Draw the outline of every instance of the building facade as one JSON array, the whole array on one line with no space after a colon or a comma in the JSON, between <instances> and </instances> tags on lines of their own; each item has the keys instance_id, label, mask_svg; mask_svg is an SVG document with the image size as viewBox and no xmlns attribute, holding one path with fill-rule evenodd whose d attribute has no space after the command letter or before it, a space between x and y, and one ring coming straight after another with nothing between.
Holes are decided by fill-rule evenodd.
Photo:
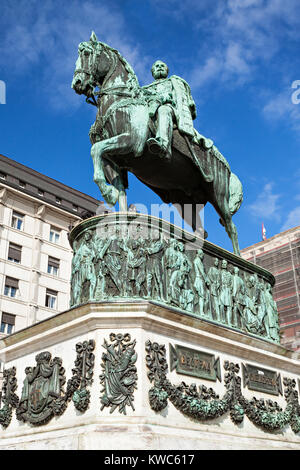
<instances>
[{"instance_id":1,"label":"building facade","mask_svg":"<svg viewBox=\"0 0 300 470\"><path fill-rule=\"evenodd\" d=\"M101 212L104 203L39 173L0 154L0 311L1 319L0 338L38 322L69 308L72 251L68 239L69 229L84 218Z\"/></svg>"},{"instance_id":2,"label":"building facade","mask_svg":"<svg viewBox=\"0 0 300 470\"><path fill-rule=\"evenodd\" d=\"M268 270L275 276L276 282L273 290L274 296L278 309L281 333L282 335L281 342L285 347L296 350L300 349L300 301L299 297L300 285L300 226L298 226L241 250L241 253L244 258Z\"/></svg>"}]
</instances>

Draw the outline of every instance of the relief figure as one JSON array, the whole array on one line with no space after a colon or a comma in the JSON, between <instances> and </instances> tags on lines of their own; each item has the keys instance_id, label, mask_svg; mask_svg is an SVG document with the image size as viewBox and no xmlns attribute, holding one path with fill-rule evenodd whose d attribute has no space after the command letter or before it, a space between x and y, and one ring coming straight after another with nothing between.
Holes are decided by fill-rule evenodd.
<instances>
[{"instance_id":1,"label":"relief figure","mask_svg":"<svg viewBox=\"0 0 300 470\"><path fill-rule=\"evenodd\" d=\"M219 259L215 257L214 261L214 265L209 268L207 275L209 283L210 289L211 314L212 313L214 312L215 318L219 323L221 321L220 312L219 298L220 280Z\"/></svg>"},{"instance_id":2,"label":"relief figure","mask_svg":"<svg viewBox=\"0 0 300 470\"><path fill-rule=\"evenodd\" d=\"M221 321L226 323L228 326L232 326L232 294L233 288L232 279L232 275L227 269L228 264L226 260L222 260L221 266L220 281L220 305Z\"/></svg>"},{"instance_id":3,"label":"relief figure","mask_svg":"<svg viewBox=\"0 0 300 470\"><path fill-rule=\"evenodd\" d=\"M203 262L204 256L202 249L199 249L193 263L194 265L195 275L194 288L198 296L198 300L199 316L207 316L211 318L210 312L207 312L205 308L206 306L206 299L207 289L210 283L205 273L204 268Z\"/></svg>"},{"instance_id":4,"label":"relief figure","mask_svg":"<svg viewBox=\"0 0 300 470\"><path fill-rule=\"evenodd\" d=\"M244 317L244 309L246 305L245 290L245 285L243 280L239 274L239 268L235 266L232 279L233 285L233 326L240 327L242 326L242 321Z\"/></svg>"}]
</instances>

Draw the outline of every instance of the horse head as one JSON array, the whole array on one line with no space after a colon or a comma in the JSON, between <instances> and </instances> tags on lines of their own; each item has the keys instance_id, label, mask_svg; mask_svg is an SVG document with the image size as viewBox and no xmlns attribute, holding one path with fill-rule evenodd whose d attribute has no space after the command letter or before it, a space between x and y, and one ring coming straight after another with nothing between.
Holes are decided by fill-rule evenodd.
<instances>
[{"instance_id":1,"label":"horse head","mask_svg":"<svg viewBox=\"0 0 300 470\"><path fill-rule=\"evenodd\" d=\"M94 32L93 31L89 42L80 42L78 49L78 57L71 86L77 94L85 94L88 98L93 96L95 87L101 85L110 67L110 59L105 47L104 43L99 42Z\"/></svg>"},{"instance_id":2,"label":"horse head","mask_svg":"<svg viewBox=\"0 0 300 470\"><path fill-rule=\"evenodd\" d=\"M95 33L93 31L89 42L80 43L78 49L78 57L71 87L74 89L77 94L85 94L87 97L87 101L95 105L94 92L95 87L122 88L128 88L128 92L132 92L135 97L140 92L140 88L138 80L130 64L123 58L119 52L106 44L97 40ZM92 98L94 103L88 100L88 98Z\"/></svg>"}]
</instances>

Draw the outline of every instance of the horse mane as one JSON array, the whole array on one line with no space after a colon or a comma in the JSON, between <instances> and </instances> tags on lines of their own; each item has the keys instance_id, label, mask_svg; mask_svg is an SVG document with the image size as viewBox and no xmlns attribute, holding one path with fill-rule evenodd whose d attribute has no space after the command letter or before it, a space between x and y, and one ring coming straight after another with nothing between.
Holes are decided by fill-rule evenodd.
<instances>
[{"instance_id":1,"label":"horse mane","mask_svg":"<svg viewBox=\"0 0 300 470\"><path fill-rule=\"evenodd\" d=\"M136 86L139 87L140 87L138 79L132 67L125 58L121 55L119 51L115 49L103 42L98 41L97 43L97 47L100 44L112 52L116 54L120 61L124 66L129 75L129 79L131 83L134 81Z\"/></svg>"}]
</instances>

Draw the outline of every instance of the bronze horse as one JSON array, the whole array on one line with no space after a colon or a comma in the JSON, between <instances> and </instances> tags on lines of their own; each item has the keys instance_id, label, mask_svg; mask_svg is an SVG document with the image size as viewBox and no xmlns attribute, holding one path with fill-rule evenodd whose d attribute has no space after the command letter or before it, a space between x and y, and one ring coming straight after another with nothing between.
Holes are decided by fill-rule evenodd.
<instances>
[{"instance_id":1,"label":"bronze horse","mask_svg":"<svg viewBox=\"0 0 300 470\"><path fill-rule=\"evenodd\" d=\"M96 105L98 109L95 123L91 126L90 135L92 146L91 152L94 166L94 180L99 187L103 197L108 203L114 205L119 202L120 211L127 211L126 192L128 186L127 171L131 172L141 181L159 195L163 202L174 204L186 222L196 231L202 226L198 211L199 205L210 202L220 216L220 221L231 239L235 254L240 255L236 228L231 217L239 208L242 201L242 186L236 175L232 173L225 159L220 158L198 145L194 145L175 128L173 134L171 159L162 158L149 152L146 142L153 131L153 124L149 116L148 107L143 91L132 68L118 51L99 41L93 33L89 42L79 43L79 53L72 83L72 87L76 92L87 96L86 101ZM94 92L98 86L101 92ZM185 206L193 210L184 210Z\"/></svg>"}]
</instances>

